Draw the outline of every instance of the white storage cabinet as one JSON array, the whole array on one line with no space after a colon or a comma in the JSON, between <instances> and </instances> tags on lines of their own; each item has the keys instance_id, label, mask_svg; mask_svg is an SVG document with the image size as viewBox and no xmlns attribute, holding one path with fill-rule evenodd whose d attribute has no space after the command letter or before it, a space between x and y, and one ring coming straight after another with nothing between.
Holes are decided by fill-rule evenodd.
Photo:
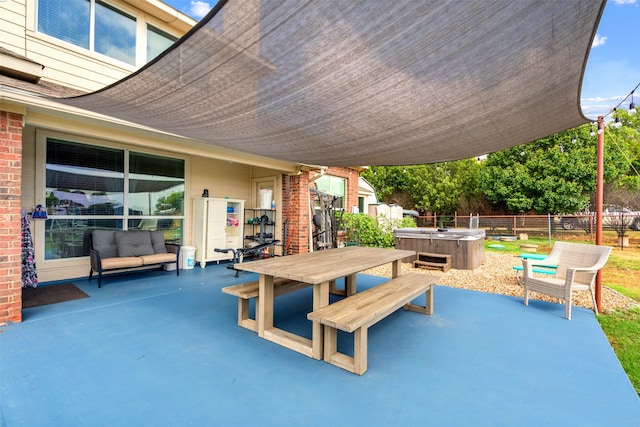
<instances>
[{"instance_id":1,"label":"white storage cabinet","mask_svg":"<svg viewBox=\"0 0 640 427\"><path fill-rule=\"evenodd\" d=\"M226 253L214 252L215 248L231 248L236 249L241 248L243 243L244 205L244 200L213 198L199 198L193 200L194 219L193 232L193 241L196 248L195 260L203 269L208 262L233 259L233 252Z\"/></svg>"}]
</instances>

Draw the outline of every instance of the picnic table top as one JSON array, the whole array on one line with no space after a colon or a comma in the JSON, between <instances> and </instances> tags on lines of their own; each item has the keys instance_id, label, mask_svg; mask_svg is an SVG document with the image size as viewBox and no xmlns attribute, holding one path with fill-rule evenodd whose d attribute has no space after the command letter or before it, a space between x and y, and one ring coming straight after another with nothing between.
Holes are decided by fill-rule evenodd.
<instances>
[{"instance_id":1,"label":"picnic table top","mask_svg":"<svg viewBox=\"0 0 640 427\"><path fill-rule=\"evenodd\" d=\"M312 252L271 258L243 263L235 264L233 268L276 277L281 277L312 284L317 284L347 276L381 265L391 262L398 261L406 257L415 255L415 251L370 247L351 246L347 247Z\"/></svg>"}]
</instances>

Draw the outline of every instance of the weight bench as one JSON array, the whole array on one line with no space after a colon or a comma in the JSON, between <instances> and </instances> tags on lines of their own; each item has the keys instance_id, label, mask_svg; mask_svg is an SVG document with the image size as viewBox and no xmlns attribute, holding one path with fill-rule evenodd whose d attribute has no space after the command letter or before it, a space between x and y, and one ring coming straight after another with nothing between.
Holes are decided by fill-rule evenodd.
<instances>
[{"instance_id":1,"label":"weight bench","mask_svg":"<svg viewBox=\"0 0 640 427\"><path fill-rule=\"evenodd\" d=\"M234 269L234 264L238 263L242 263L244 259L250 257L254 257L262 254L265 249L276 245L281 242L278 240L273 240L273 241L260 244L253 246L249 246L242 248L238 249L226 248L215 248L214 250L215 252L224 253L232 252L233 256L231 263L233 264L227 265L227 268L235 271L235 276L233 277L238 277L240 270Z\"/></svg>"}]
</instances>

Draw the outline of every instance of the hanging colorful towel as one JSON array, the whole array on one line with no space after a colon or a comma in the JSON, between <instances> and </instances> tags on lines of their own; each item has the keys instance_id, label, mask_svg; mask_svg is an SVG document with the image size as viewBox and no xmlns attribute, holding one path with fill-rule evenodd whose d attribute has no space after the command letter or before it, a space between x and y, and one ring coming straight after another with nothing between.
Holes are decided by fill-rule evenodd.
<instances>
[{"instance_id":1,"label":"hanging colorful towel","mask_svg":"<svg viewBox=\"0 0 640 427\"><path fill-rule=\"evenodd\" d=\"M38 279L37 277L36 266L34 255L34 250L32 237L28 217L26 213L23 213L21 218L22 238L21 248L22 250L22 287L37 287Z\"/></svg>"}]
</instances>

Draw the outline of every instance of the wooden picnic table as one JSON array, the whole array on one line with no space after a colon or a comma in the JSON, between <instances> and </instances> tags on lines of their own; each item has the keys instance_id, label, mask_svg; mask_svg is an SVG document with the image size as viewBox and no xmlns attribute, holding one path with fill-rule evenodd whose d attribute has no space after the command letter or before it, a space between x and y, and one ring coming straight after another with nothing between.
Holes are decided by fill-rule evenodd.
<instances>
[{"instance_id":1,"label":"wooden picnic table","mask_svg":"<svg viewBox=\"0 0 640 427\"><path fill-rule=\"evenodd\" d=\"M258 336L319 360L323 358L323 325L319 322L313 320L311 340L273 326L274 296L274 278L284 278L313 285L313 311L329 305L329 293L331 285L335 280L345 277L345 294L349 295L356 292L356 273L385 264L392 263L392 278L398 277L401 272L401 259L410 256L415 255L415 251L354 246L272 258L236 264L235 269L259 273L259 295L256 315Z\"/></svg>"}]
</instances>

